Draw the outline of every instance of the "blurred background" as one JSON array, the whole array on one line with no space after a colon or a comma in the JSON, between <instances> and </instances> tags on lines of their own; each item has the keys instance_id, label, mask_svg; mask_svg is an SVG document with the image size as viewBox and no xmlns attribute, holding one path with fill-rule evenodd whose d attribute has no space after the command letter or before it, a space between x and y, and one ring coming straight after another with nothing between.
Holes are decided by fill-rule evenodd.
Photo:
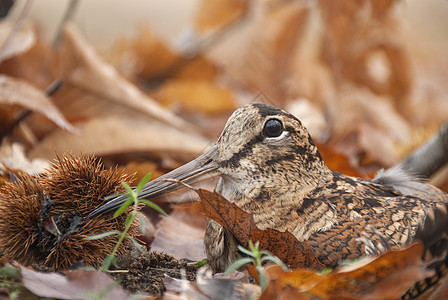
<instances>
[{"instance_id":1,"label":"blurred background","mask_svg":"<svg viewBox=\"0 0 448 300\"><path fill-rule=\"evenodd\" d=\"M0 185L13 181L19 173L40 174L58 158L96 155L106 167L116 167L139 180L149 172L155 178L195 158L215 143L229 116L237 108L248 103L259 102L283 108L295 115L306 125L329 167L340 172L371 179L378 170L395 165L432 138L448 119L448 0L315 0L151 0L64 0L14 1L2 0L0 4L3 14L0 26ZM203 243L206 219L199 203L187 204L198 198L193 191L153 199L170 214L166 218L145 207L147 232L141 237L151 249L194 260L205 258ZM430 177L429 182L448 192L448 167L444 166ZM213 190L213 181L202 185Z\"/></svg>"},{"instance_id":2,"label":"blurred background","mask_svg":"<svg viewBox=\"0 0 448 300\"><path fill-rule=\"evenodd\" d=\"M286 109L303 121L320 147L329 166L352 175L371 177L378 169L392 166L431 137L448 118L447 74L448 26L448 2L440 0L380 1L311 1L285 0L137 1L100 0L90 1L49 0L17 1L2 22L0 69L8 92L16 97L0 97L2 139L1 160L12 169L24 169L22 165L14 165L18 155L31 164L35 159L36 172L59 153L94 154L103 157L108 166L119 164L131 172L161 174L197 156L216 140L228 116L239 106L252 102L262 102ZM49 97L48 87L57 79L63 80L63 86ZM446 185L447 171L440 173L434 182L440 186ZM20 119L28 109L28 116Z\"/></svg>"}]
</instances>

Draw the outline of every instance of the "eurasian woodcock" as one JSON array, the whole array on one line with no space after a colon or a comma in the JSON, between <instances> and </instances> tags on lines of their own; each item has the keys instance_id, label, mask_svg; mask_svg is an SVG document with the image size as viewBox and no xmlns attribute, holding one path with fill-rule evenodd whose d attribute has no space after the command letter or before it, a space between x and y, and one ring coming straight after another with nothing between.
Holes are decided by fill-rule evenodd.
<instances>
[{"instance_id":1,"label":"eurasian woodcock","mask_svg":"<svg viewBox=\"0 0 448 300\"><path fill-rule=\"evenodd\" d=\"M446 234L448 230L448 195L435 187L421 182L403 170L395 168L380 172L372 181L348 176L331 170L327 167L307 130L296 117L280 109L261 104L253 104L237 109L228 120L218 141L209 151L190 162L148 183L140 194L141 198L153 198L181 188L180 184L165 179L172 179L178 182L193 183L216 176L220 176L216 191L245 211L252 214L259 229L271 228L281 231L289 230L299 241L308 241L320 262L330 267L336 266L340 261L383 252L389 248L407 245L418 239L424 242L426 258L445 256L448 245ZM234 236L213 220L209 220L204 238L205 248L209 263L214 271L222 271L239 257ZM126 196L119 196L92 212L91 216L112 212L126 201ZM444 272L441 262L440 272Z\"/></svg>"}]
</instances>

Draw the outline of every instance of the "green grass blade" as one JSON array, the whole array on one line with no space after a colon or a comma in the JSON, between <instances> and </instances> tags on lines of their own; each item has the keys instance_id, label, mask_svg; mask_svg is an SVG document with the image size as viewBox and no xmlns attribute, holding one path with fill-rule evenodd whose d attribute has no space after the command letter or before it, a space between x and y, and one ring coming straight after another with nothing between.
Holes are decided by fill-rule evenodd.
<instances>
[{"instance_id":1,"label":"green grass blade","mask_svg":"<svg viewBox=\"0 0 448 300\"><path fill-rule=\"evenodd\" d=\"M144 178L140 181L136 189L136 193L138 196L141 192L146 183L148 183L151 177L151 173L147 173Z\"/></svg>"},{"instance_id":2,"label":"green grass blade","mask_svg":"<svg viewBox=\"0 0 448 300\"><path fill-rule=\"evenodd\" d=\"M143 215L139 213L138 216L140 223L140 229L142 234L144 235L146 232L146 221L144 216Z\"/></svg>"},{"instance_id":3,"label":"green grass blade","mask_svg":"<svg viewBox=\"0 0 448 300\"><path fill-rule=\"evenodd\" d=\"M125 223L126 227L130 226L130 225L134 219L135 217L136 216L132 213L128 215L125 221Z\"/></svg>"},{"instance_id":4,"label":"green grass blade","mask_svg":"<svg viewBox=\"0 0 448 300\"><path fill-rule=\"evenodd\" d=\"M256 269L259 275L260 287L262 291L264 290L267 284L267 280L264 274L263 273L263 267L261 266L257 266Z\"/></svg>"},{"instance_id":5,"label":"green grass blade","mask_svg":"<svg viewBox=\"0 0 448 300\"><path fill-rule=\"evenodd\" d=\"M129 239L140 252L143 253L145 252L145 250L141 244L140 243L139 244L137 240L132 237L128 235L127 234L126 238Z\"/></svg>"},{"instance_id":6,"label":"green grass blade","mask_svg":"<svg viewBox=\"0 0 448 300\"><path fill-rule=\"evenodd\" d=\"M123 213L130 205L134 203L134 201L131 197L131 199L129 199L120 206L114 214L114 217L117 217Z\"/></svg>"},{"instance_id":7,"label":"green grass blade","mask_svg":"<svg viewBox=\"0 0 448 300\"><path fill-rule=\"evenodd\" d=\"M106 200L107 201L117 197L121 195L128 197L129 195L129 193L121 194L123 193L117 193L109 195L105 197L104 196L104 200Z\"/></svg>"},{"instance_id":8,"label":"green grass blade","mask_svg":"<svg viewBox=\"0 0 448 300\"><path fill-rule=\"evenodd\" d=\"M154 203L148 200L144 199L138 199L139 203L143 203L151 207L152 208L165 216L168 216L164 210L161 207Z\"/></svg>"},{"instance_id":9,"label":"green grass blade","mask_svg":"<svg viewBox=\"0 0 448 300\"><path fill-rule=\"evenodd\" d=\"M254 245L252 241L253 240L249 240L249 248L252 252L256 253L260 252L259 249L259 241L257 241Z\"/></svg>"},{"instance_id":10,"label":"green grass blade","mask_svg":"<svg viewBox=\"0 0 448 300\"><path fill-rule=\"evenodd\" d=\"M277 257L273 256L263 256L261 260L262 262L266 261L270 261L281 266L283 270L287 270L287 268L285 264Z\"/></svg>"},{"instance_id":11,"label":"green grass blade","mask_svg":"<svg viewBox=\"0 0 448 300\"><path fill-rule=\"evenodd\" d=\"M100 239L113 235L118 235L122 233L118 231L108 231L103 233L91 236L85 238L85 240L96 240Z\"/></svg>"},{"instance_id":12,"label":"green grass blade","mask_svg":"<svg viewBox=\"0 0 448 300\"><path fill-rule=\"evenodd\" d=\"M256 256L256 254L249 250L245 248L240 245L237 246L237 247L239 251L240 251L245 254L255 258Z\"/></svg>"},{"instance_id":13,"label":"green grass blade","mask_svg":"<svg viewBox=\"0 0 448 300\"><path fill-rule=\"evenodd\" d=\"M122 186L127 190L130 195L134 195L134 192L130 186L124 182L122 182Z\"/></svg>"},{"instance_id":14,"label":"green grass blade","mask_svg":"<svg viewBox=\"0 0 448 300\"><path fill-rule=\"evenodd\" d=\"M105 271L109 270L111 265L117 265L116 258L114 255L108 255L103 262L103 264L101 266L101 270Z\"/></svg>"},{"instance_id":15,"label":"green grass blade","mask_svg":"<svg viewBox=\"0 0 448 300\"><path fill-rule=\"evenodd\" d=\"M226 276L227 275L245 265L253 262L254 261L250 258L246 257L247 258L242 258L236 261L229 266L225 272Z\"/></svg>"}]
</instances>

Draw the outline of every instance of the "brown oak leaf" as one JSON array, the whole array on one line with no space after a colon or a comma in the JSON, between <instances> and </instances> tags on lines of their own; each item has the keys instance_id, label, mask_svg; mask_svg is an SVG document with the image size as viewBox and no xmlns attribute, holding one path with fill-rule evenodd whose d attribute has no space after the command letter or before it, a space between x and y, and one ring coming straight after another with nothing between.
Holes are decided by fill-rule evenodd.
<instances>
[{"instance_id":1,"label":"brown oak leaf","mask_svg":"<svg viewBox=\"0 0 448 300\"><path fill-rule=\"evenodd\" d=\"M282 232L268 228L264 230L257 228L252 215L242 210L233 203L230 202L216 192L212 192L202 189L197 189L196 191L200 197L202 206L206 215L220 224L225 228L230 231L243 246L247 245L249 240L260 242L260 249L266 250L281 259L283 262L292 267L305 267L320 270L325 266L318 260L313 251L307 242L300 242L288 231Z\"/></svg>"}]
</instances>

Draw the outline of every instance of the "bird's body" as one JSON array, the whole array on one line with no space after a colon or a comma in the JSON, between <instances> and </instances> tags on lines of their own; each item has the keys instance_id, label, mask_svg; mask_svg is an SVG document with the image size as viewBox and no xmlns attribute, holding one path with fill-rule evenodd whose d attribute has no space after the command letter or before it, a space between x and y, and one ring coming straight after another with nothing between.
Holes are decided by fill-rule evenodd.
<instances>
[{"instance_id":1,"label":"bird's body","mask_svg":"<svg viewBox=\"0 0 448 300\"><path fill-rule=\"evenodd\" d=\"M412 242L427 220L433 218L435 210L447 215L448 195L442 191L423 183L398 170L392 170L382 174L372 181L368 181L335 172L327 167L307 131L295 117L281 110L261 105L255 105L239 109L230 118L218 142L218 157L214 159L220 167L221 178L216 189L222 196L253 215L256 225L261 229L272 228L281 231L289 230L300 241L307 241L323 264L333 267L342 260L356 258L370 254L384 252L387 248L403 246ZM220 241L218 237L232 239L231 233L221 234L216 233L224 228L210 220L205 237L205 245L209 260L215 271L223 271L238 255L235 249L224 249L236 242ZM262 134L266 121L273 118L282 122L283 131L280 136L269 139Z\"/></svg>"},{"instance_id":2,"label":"bird's body","mask_svg":"<svg viewBox=\"0 0 448 300\"><path fill-rule=\"evenodd\" d=\"M387 170L371 181L344 175L331 170L326 165L308 132L298 119L283 110L260 104L246 105L235 111L229 119L216 145L201 157L148 184L141 196L153 197L180 188L175 183L162 181L168 177L187 182L194 182L213 176L221 177L216 189L222 196L253 216L256 224L260 229L272 228L281 231L289 230L299 241L307 241L320 261L325 265L332 267L342 260L354 258L382 252L389 248L407 245L417 239L422 239L427 250L439 255L444 254L448 248L444 233L448 230L447 221L448 195L441 190L420 182L401 170ZM204 240L208 260L214 271L224 271L238 256L236 238L215 221L209 220ZM119 198L98 212L103 212L117 207L124 200Z\"/></svg>"}]
</instances>

